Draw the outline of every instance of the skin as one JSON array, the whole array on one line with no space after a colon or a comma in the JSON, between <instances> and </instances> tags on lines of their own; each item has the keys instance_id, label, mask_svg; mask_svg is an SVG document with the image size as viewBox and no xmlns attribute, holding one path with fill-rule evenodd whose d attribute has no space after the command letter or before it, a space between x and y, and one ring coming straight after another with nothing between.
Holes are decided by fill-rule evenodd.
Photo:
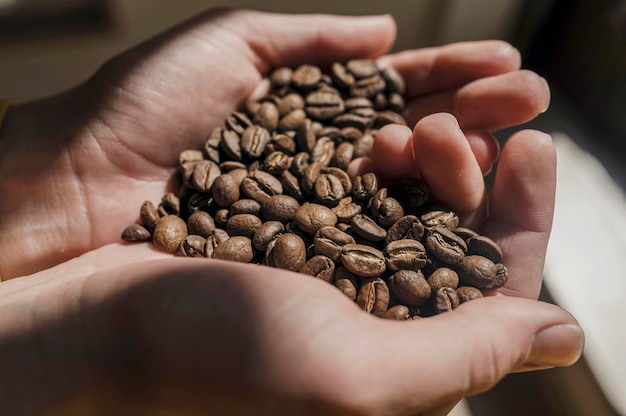
<instances>
[{"instance_id":1,"label":"skin","mask_svg":"<svg viewBox=\"0 0 626 416\"><path fill-rule=\"evenodd\" d=\"M395 25L389 16L359 18L316 15L276 15L242 10L214 9L111 59L90 80L64 93L11 108L0 133L0 193L11 197L0 199L0 264L3 280L0 295L0 414L67 414L83 412L148 414L168 410L184 414L229 414L445 414L460 398L487 390L508 373L573 364L581 354L584 335L571 315L556 306L537 302L554 203L556 157L549 135L528 129L514 134L500 150L491 132L532 119L549 105L549 91L543 78L520 68L519 52L501 41L472 42L384 55L395 39ZM249 98L261 95L268 86L264 78L273 66L307 63L325 64L356 58L376 58L400 71L408 82L407 119L412 127L387 126L377 135L375 158L352 163L352 175L372 168L384 179L412 175L424 178L437 198L461 214L463 224L475 227L501 244L510 276L507 286L483 299L464 304L453 312L420 321L394 322L371 317L328 283L261 266L176 258L157 251L149 244L119 244L120 230L136 220L136 208L145 200L157 201L170 186L177 155L183 149L199 147L209 131ZM482 178L499 158L494 186L488 198Z\"/></svg>"}]
</instances>

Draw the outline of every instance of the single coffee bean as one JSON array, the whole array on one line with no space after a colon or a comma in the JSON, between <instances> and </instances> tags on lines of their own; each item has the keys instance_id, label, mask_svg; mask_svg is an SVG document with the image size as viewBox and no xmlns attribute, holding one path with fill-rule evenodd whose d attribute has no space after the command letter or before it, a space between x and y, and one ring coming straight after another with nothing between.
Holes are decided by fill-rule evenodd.
<instances>
[{"instance_id":1,"label":"single coffee bean","mask_svg":"<svg viewBox=\"0 0 626 416\"><path fill-rule=\"evenodd\" d=\"M457 227L454 229L454 233L458 235L460 237L467 243L470 238L474 237L478 237L479 235L478 233L468 228L464 227Z\"/></svg>"},{"instance_id":2,"label":"single coffee bean","mask_svg":"<svg viewBox=\"0 0 626 416\"><path fill-rule=\"evenodd\" d=\"M361 204L355 203L350 195L340 200L336 206L331 209L336 215L339 222L348 223L357 215L361 213L362 209Z\"/></svg>"},{"instance_id":3,"label":"single coffee bean","mask_svg":"<svg viewBox=\"0 0 626 416\"><path fill-rule=\"evenodd\" d=\"M232 204L229 208L229 217L239 214L251 214L257 216L261 213L261 207L260 203L255 200L251 199L239 199Z\"/></svg>"},{"instance_id":4,"label":"single coffee bean","mask_svg":"<svg viewBox=\"0 0 626 416\"><path fill-rule=\"evenodd\" d=\"M273 195L267 199L261 208L261 212L264 218L269 221L279 221L284 224L293 220L300 206L299 202L293 197L286 195Z\"/></svg>"},{"instance_id":5,"label":"single coffee bean","mask_svg":"<svg viewBox=\"0 0 626 416\"><path fill-rule=\"evenodd\" d=\"M395 112L391 111L379 111L375 116L374 120L372 122L372 126L375 128L380 128L388 124L408 125L407 124L406 120L399 114Z\"/></svg>"},{"instance_id":6,"label":"single coffee bean","mask_svg":"<svg viewBox=\"0 0 626 416\"><path fill-rule=\"evenodd\" d=\"M385 313L388 307L390 298L389 290L384 280L380 278L370 278L363 282L359 290L356 301L357 305L366 312L379 317Z\"/></svg>"},{"instance_id":7,"label":"single coffee bean","mask_svg":"<svg viewBox=\"0 0 626 416\"><path fill-rule=\"evenodd\" d=\"M310 93L305 100L305 110L308 116L315 120L328 120L344 112L345 106L340 94L333 90L320 90Z\"/></svg>"},{"instance_id":8,"label":"single coffee bean","mask_svg":"<svg viewBox=\"0 0 626 416\"><path fill-rule=\"evenodd\" d=\"M307 233L313 234L322 227L327 226L334 226L337 222L337 217L330 208L318 204L305 202L298 209L294 217L294 221L298 227Z\"/></svg>"},{"instance_id":9,"label":"single coffee bean","mask_svg":"<svg viewBox=\"0 0 626 416\"><path fill-rule=\"evenodd\" d=\"M279 111L277 107L277 103L274 103L270 101L266 101L261 103L259 107L256 111L253 118L253 122L258 125L264 129L272 131L277 129L278 125L279 117ZM242 136L242 146L243 144L243 134Z\"/></svg>"},{"instance_id":10,"label":"single coffee bean","mask_svg":"<svg viewBox=\"0 0 626 416\"><path fill-rule=\"evenodd\" d=\"M395 305L387 310L382 316L383 319L396 320L402 321L411 319L410 311L408 307L404 305Z\"/></svg>"},{"instance_id":11,"label":"single coffee bean","mask_svg":"<svg viewBox=\"0 0 626 416\"><path fill-rule=\"evenodd\" d=\"M258 228L256 230L252 240L253 245L257 250L264 251L267 249L269 242L277 238L281 234L283 233L285 228L283 223L279 221L266 221Z\"/></svg>"},{"instance_id":12,"label":"single coffee bean","mask_svg":"<svg viewBox=\"0 0 626 416\"><path fill-rule=\"evenodd\" d=\"M331 161L331 166L334 166L345 171L348 167L353 158L354 152L354 147L352 143L346 142L342 142L336 147L335 152Z\"/></svg>"},{"instance_id":13,"label":"single coffee bean","mask_svg":"<svg viewBox=\"0 0 626 416\"><path fill-rule=\"evenodd\" d=\"M459 219L456 213L451 211L441 210L433 210L421 215L420 220L426 229L431 229L437 227L444 227L452 231L457 227L459 223Z\"/></svg>"},{"instance_id":14,"label":"single coffee bean","mask_svg":"<svg viewBox=\"0 0 626 416\"><path fill-rule=\"evenodd\" d=\"M461 303L480 298L484 297L483 296L482 292L478 289L474 287L468 286L462 286L455 289L460 302Z\"/></svg>"},{"instance_id":15,"label":"single coffee bean","mask_svg":"<svg viewBox=\"0 0 626 416\"><path fill-rule=\"evenodd\" d=\"M310 154L306 152L300 152L295 154L291 163L289 167L289 171L297 177L302 177L306 168L307 168L310 162Z\"/></svg>"},{"instance_id":16,"label":"single coffee bean","mask_svg":"<svg viewBox=\"0 0 626 416\"><path fill-rule=\"evenodd\" d=\"M330 174L338 178L343 187L344 191L346 195L350 194L352 187L352 181L349 175L343 170L336 167L325 167L320 170L321 174Z\"/></svg>"},{"instance_id":17,"label":"single coffee bean","mask_svg":"<svg viewBox=\"0 0 626 416\"><path fill-rule=\"evenodd\" d=\"M212 234L215 229L215 223L213 219L210 214L204 211L197 211L190 215L187 221L187 225L189 234L197 235L201 236L205 238Z\"/></svg>"},{"instance_id":18,"label":"single coffee bean","mask_svg":"<svg viewBox=\"0 0 626 416\"><path fill-rule=\"evenodd\" d=\"M358 291L358 281L356 276L352 273L342 266L337 266L335 273L334 284L338 289L352 300L356 300L357 295Z\"/></svg>"},{"instance_id":19,"label":"single coffee bean","mask_svg":"<svg viewBox=\"0 0 626 416\"><path fill-rule=\"evenodd\" d=\"M406 85L404 79L397 70L389 66L384 68L380 71L382 76L386 82L386 86L391 93L402 96L406 93Z\"/></svg>"},{"instance_id":20,"label":"single coffee bean","mask_svg":"<svg viewBox=\"0 0 626 416\"><path fill-rule=\"evenodd\" d=\"M153 237L150 231L140 224L131 224L123 230L121 237L123 241L129 242L148 241Z\"/></svg>"},{"instance_id":21,"label":"single coffee bean","mask_svg":"<svg viewBox=\"0 0 626 416\"><path fill-rule=\"evenodd\" d=\"M265 154L269 155L271 153L276 151L281 152L287 155L291 156L295 154L296 150L296 144L295 140L291 137L285 134L274 134L265 148Z\"/></svg>"},{"instance_id":22,"label":"single coffee bean","mask_svg":"<svg viewBox=\"0 0 626 416\"><path fill-rule=\"evenodd\" d=\"M243 236L233 236L215 246L211 258L215 259L245 263L249 263L255 258L255 252L250 238Z\"/></svg>"},{"instance_id":23,"label":"single coffee bean","mask_svg":"<svg viewBox=\"0 0 626 416\"><path fill-rule=\"evenodd\" d=\"M204 237L197 235L188 235L181 243L178 250L177 255L185 257L205 257L205 250L206 240Z\"/></svg>"},{"instance_id":24,"label":"single coffee bean","mask_svg":"<svg viewBox=\"0 0 626 416\"><path fill-rule=\"evenodd\" d=\"M217 227L225 227L229 217L230 217L229 210L229 209L224 208L222 209L218 209L215 213L214 217L214 221Z\"/></svg>"},{"instance_id":25,"label":"single coffee bean","mask_svg":"<svg viewBox=\"0 0 626 416\"><path fill-rule=\"evenodd\" d=\"M226 223L226 229L227 233L231 236L245 236L251 239L254 235L257 229L261 226L262 222L258 216L251 214L236 214L230 217L229 217Z\"/></svg>"},{"instance_id":26,"label":"single coffee bean","mask_svg":"<svg viewBox=\"0 0 626 416\"><path fill-rule=\"evenodd\" d=\"M316 86L322 77L322 73L319 67L307 64L303 64L295 69L292 75L292 82L295 87L304 90L309 90Z\"/></svg>"},{"instance_id":27,"label":"single coffee bean","mask_svg":"<svg viewBox=\"0 0 626 416\"><path fill-rule=\"evenodd\" d=\"M432 255L441 261L446 264L459 264L463 259L467 250L467 246L462 238L443 226L431 228L426 239L426 246Z\"/></svg>"},{"instance_id":28,"label":"single coffee bean","mask_svg":"<svg viewBox=\"0 0 626 416\"><path fill-rule=\"evenodd\" d=\"M188 197L187 202L187 209L190 214L203 210L209 210L213 203L213 198L211 193L196 192Z\"/></svg>"},{"instance_id":29,"label":"single coffee bean","mask_svg":"<svg viewBox=\"0 0 626 416\"><path fill-rule=\"evenodd\" d=\"M228 207L240 198L240 186L242 182L237 175L233 174L234 171L226 174L223 174L216 178L212 187L212 196L217 205L224 207Z\"/></svg>"},{"instance_id":30,"label":"single coffee bean","mask_svg":"<svg viewBox=\"0 0 626 416\"><path fill-rule=\"evenodd\" d=\"M347 244L355 244L354 238L348 234L332 226L321 227L316 233L313 240L314 248L314 252L328 257L335 261L338 261L342 251L342 247Z\"/></svg>"},{"instance_id":31,"label":"single coffee bean","mask_svg":"<svg viewBox=\"0 0 626 416\"><path fill-rule=\"evenodd\" d=\"M385 245L392 241L403 239L408 239L421 240L424 234L424 228L417 216L411 215L405 215L396 221L387 231L387 235L385 241Z\"/></svg>"},{"instance_id":32,"label":"single coffee bean","mask_svg":"<svg viewBox=\"0 0 626 416\"><path fill-rule=\"evenodd\" d=\"M349 127L353 127L363 131L371 125L372 119L371 117L364 116L350 112L351 113L344 113L337 116L332 119L332 123L337 126L341 128Z\"/></svg>"},{"instance_id":33,"label":"single coffee bean","mask_svg":"<svg viewBox=\"0 0 626 416\"><path fill-rule=\"evenodd\" d=\"M284 170L280 175L279 179L283 187L283 193L294 198L298 201L302 201L305 197L304 193L301 188L299 179L292 173L288 170Z\"/></svg>"},{"instance_id":34,"label":"single coffee bean","mask_svg":"<svg viewBox=\"0 0 626 416\"><path fill-rule=\"evenodd\" d=\"M250 172L246 178L244 178L241 184L241 189L244 194L262 204L266 202L269 197L283 193L282 185L278 179L272 175L264 171L256 170L257 171Z\"/></svg>"},{"instance_id":35,"label":"single coffee bean","mask_svg":"<svg viewBox=\"0 0 626 416\"><path fill-rule=\"evenodd\" d=\"M278 106L279 116L283 117L288 114L295 110L302 110L305 105L305 101L303 97L299 94L295 93L289 93L280 99Z\"/></svg>"},{"instance_id":36,"label":"single coffee bean","mask_svg":"<svg viewBox=\"0 0 626 416\"><path fill-rule=\"evenodd\" d=\"M307 118L303 124L296 130L296 142L298 147L301 151L308 152L312 151L315 145L316 141L316 137L313 125L311 120Z\"/></svg>"},{"instance_id":37,"label":"single coffee bean","mask_svg":"<svg viewBox=\"0 0 626 416\"><path fill-rule=\"evenodd\" d=\"M335 153L335 144L333 140L329 137L320 137L316 142L315 146L311 152L311 160L315 162L319 162L322 167L328 167Z\"/></svg>"},{"instance_id":38,"label":"single coffee bean","mask_svg":"<svg viewBox=\"0 0 626 416\"><path fill-rule=\"evenodd\" d=\"M384 227L389 227L392 225L404 216L404 210L402 206L396 199L391 197L388 197L383 200L378 208L378 214L375 220Z\"/></svg>"},{"instance_id":39,"label":"single coffee bean","mask_svg":"<svg viewBox=\"0 0 626 416\"><path fill-rule=\"evenodd\" d=\"M220 147L227 157L229 157L231 160L240 161L242 160L242 153L240 141L240 133L234 131L228 130L222 130L222 138L220 142Z\"/></svg>"},{"instance_id":40,"label":"single coffee bean","mask_svg":"<svg viewBox=\"0 0 626 416\"><path fill-rule=\"evenodd\" d=\"M153 242L156 247L164 252L172 254L177 251L183 239L188 235L187 226L184 220L175 215L166 215L157 222L153 235Z\"/></svg>"},{"instance_id":41,"label":"single coffee bean","mask_svg":"<svg viewBox=\"0 0 626 416\"><path fill-rule=\"evenodd\" d=\"M380 214L380 207L382 206L383 202L388 196L388 192L387 188L379 188L375 195L369 199L367 207L373 218L377 218Z\"/></svg>"},{"instance_id":42,"label":"single coffee bean","mask_svg":"<svg viewBox=\"0 0 626 416\"><path fill-rule=\"evenodd\" d=\"M290 161L290 157L286 154L280 151L275 151L266 156L263 162L263 170L275 176L278 176L284 171L288 168Z\"/></svg>"},{"instance_id":43,"label":"single coffee bean","mask_svg":"<svg viewBox=\"0 0 626 416\"><path fill-rule=\"evenodd\" d=\"M387 234L386 230L379 226L373 219L366 215L362 214L358 214L352 218L351 223L352 228L356 234L368 241L376 242L384 240Z\"/></svg>"},{"instance_id":44,"label":"single coffee bean","mask_svg":"<svg viewBox=\"0 0 626 416\"><path fill-rule=\"evenodd\" d=\"M156 208L151 201L145 201L142 205L140 209L140 222L147 230L151 231L155 228L158 221L160 217Z\"/></svg>"},{"instance_id":45,"label":"single coffee bean","mask_svg":"<svg viewBox=\"0 0 626 416\"><path fill-rule=\"evenodd\" d=\"M346 66L347 71L351 73L357 79L370 77L373 76L379 72L379 68L376 61L368 59L355 59L347 62L345 66Z\"/></svg>"},{"instance_id":46,"label":"single coffee bean","mask_svg":"<svg viewBox=\"0 0 626 416\"><path fill-rule=\"evenodd\" d=\"M270 266L293 271L298 271L302 268L306 261L306 248L303 239L292 233L283 233L276 238L274 246L271 251L270 257L268 257L268 265Z\"/></svg>"},{"instance_id":47,"label":"single coffee bean","mask_svg":"<svg viewBox=\"0 0 626 416\"><path fill-rule=\"evenodd\" d=\"M342 88L348 88L354 84L355 78L353 74L349 72L343 64L338 62L332 63L331 72L331 77L335 84Z\"/></svg>"},{"instance_id":48,"label":"single coffee bean","mask_svg":"<svg viewBox=\"0 0 626 416\"><path fill-rule=\"evenodd\" d=\"M272 84L277 87L286 87L291 83L293 71L290 67L280 67L273 70L270 75L269 78Z\"/></svg>"},{"instance_id":49,"label":"single coffee bean","mask_svg":"<svg viewBox=\"0 0 626 416\"><path fill-rule=\"evenodd\" d=\"M434 309L436 313L442 313L451 311L457 307L460 303L459 298L457 294L455 289L443 287L436 292L434 296Z\"/></svg>"},{"instance_id":50,"label":"single coffee bean","mask_svg":"<svg viewBox=\"0 0 626 416\"><path fill-rule=\"evenodd\" d=\"M360 244L347 244L342 247L342 252L340 256L341 263L347 270L360 277L376 277L382 275L386 269L385 257L381 251L371 246Z\"/></svg>"},{"instance_id":51,"label":"single coffee bean","mask_svg":"<svg viewBox=\"0 0 626 416\"><path fill-rule=\"evenodd\" d=\"M326 256L322 255L314 255L308 259L304 265L300 268L299 272L325 281L331 283L333 282L335 273L335 264L332 259Z\"/></svg>"},{"instance_id":52,"label":"single coffee bean","mask_svg":"<svg viewBox=\"0 0 626 416\"><path fill-rule=\"evenodd\" d=\"M371 134L364 134L353 142L354 148L354 153L353 158L370 157L372 153L372 151L374 140L374 136Z\"/></svg>"},{"instance_id":53,"label":"single coffee bean","mask_svg":"<svg viewBox=\"0 0 626 416\"><path fill-rule=\"evenodd\" d=\"M484 256L470 255L465 257L462 261L454 266L459 275L460 281L467 285L470 285L480 289L493 289L501 287L505 284L508 278L507 268L501 264L496 264Z\"/></svg>"},{"instance_id":54,"label":"single coffee bean","mask_svg":"<svg viewBox=\"0 0 626 416\"><path fill-rule=\"evenodd\" d=\"M375 195L378 191L378 182L376 177L374 173L369 172L355 177L353 182L352 193L354 197L360 200L364 201L369 199Z\"/></svg>"},{"instance_id":55,"label":"single coffee bean","mask_svg":"<svg viewBox=\"0 0 626 416\"><path fill-rule=\"evenodd\" d=\"M453 270L449 268L445 267L439 267L432 272L428 278L427 281L431 288L434 293L442 287L449 287L455 289L459 286L459 277L457 273Z\"/></svg>"},{"instance_id":56,"label":"single coffee bean","mask_svg":"<svg viewBox=\"0 0 626 416\"><path fill-rule=\"evenodd\" d=\"M253 125L252 121L249 118L245 113L239 112L233 112L226 118L225 122L226 132L232 132L236 134L232 137L240 137L247 128ZM225 133L222 137L222 141L227 137Z\"/></svg>"},{"instance_id":57,"label":"single coffee bean","mask_svg":"<svg viewBox=\"0 0 626 416\"><path fill-rule=\"evenodd\" d=\"M356 81L351 87L349 91L350 95L357 97L366 97L370 98L381 92L385 90L386 84L383 78L379 74L375 74L371 76L366 78L358 79Z\"/></svg>"},{"instance_id":58,"label":"single coffee bean","mask_svg":"<svg viewBox=\"0 0 626 416\"><path fill-rule=\"evenodd\" d=\"M241 151L248 156L255 159L260 157L263 153L267 144L270 140L271 136L267 128L260 125L252 125L243 132L240 143ZM267 102L262 105L268 104Z\"/></svg>"},{"instance_id":59,"label":"single coffee bean","mask_svg":"<svg viewBox=\"0 0 626 416\"><path fill-rule=\"evenodd\" d=\"M328 206L333 207L337 205L341 199L343 199L345 195L344 187L338 177L334 175L322 173L318 175L314 183L313 192L317 200L321 203Z\"/></svg>"},{"instance_id":60,"label":"single coffee bean","mask_svg":"<svg viewBox=\"0 0 626 416\"><path fill-rule=\"evenodd\" d=\"M501 249L498 244L489 238L485 236L477 236L467 239L467 251L469 255L480 255L488 258L495 263L500 263L502 260L502 253Z\"/></svg>"},{"instance_id":61,"label":"single coffee bean","mask_svg":"<svg viewBox=\"0 0 626 416\"><path fill-rule=\"evenodd\" d=\"M221 161L222 157L220 149L221 149L221 142L223 135L223 127L215 127L211 132L207 138L203 146L203 151L205 158L219 164Z\"/></svg>"},{"instance_id":62,"label":"single coffee bean","mask_svg":"<svg viewBox=\"0 0 626 416\"><path fill-rule=\"evenodd\" d=\"M221 173L219 166L214 162L206 160L195 162L191 178L191 182L196 189L201 192L210 192L212 186L215 180Z\"/></svg>"},{"instance_id":63,"label":"single coffee bean","mask_svg":"<svg viewBox=\"0 0 626 416\"><path fill-rule=\"evenodd\" d=\"M384 255L389 269L393 271L406 270L420 270L429 263L425 248L422 243L416 240L406 239L391 241L384 249Z\"/></svg>"},{"instance_id":64,"label":"single coffee bean","mask_svg":"<svg viewBox=\"0 0 626 416\"><path fill-rule=\"evenodd\" d=\"M314 191L315 183L321 172L322 167L320 163L313 161L303 170L301 180L301 188L305 194L309 195L313 195Z\"/></svg>"},{"instance_id":65,"label":"single coffee bean","mask_svg":"<svg viewBox=\"0 0 626 416\"><path fill-rule=\"evenodd\" d=\"M389 277L389 287L396 298L402 303L408 306L421 306L430 298L431 292L431 286L428 284L421 271L407 270L400 270Z\"/></svg>"},{"instance_id":66,"label":"single coffee bean","mask_svg":"<svg viewBox=\"0 0 626 416\"><path fill-rule=\"evenodd\" d=\"M175 195L171 192L167 192L162 198L161 202L157 211L161 212L160 216L169 215L178 215L180 212L180 199Z\"/></svg>"}]
</instances>

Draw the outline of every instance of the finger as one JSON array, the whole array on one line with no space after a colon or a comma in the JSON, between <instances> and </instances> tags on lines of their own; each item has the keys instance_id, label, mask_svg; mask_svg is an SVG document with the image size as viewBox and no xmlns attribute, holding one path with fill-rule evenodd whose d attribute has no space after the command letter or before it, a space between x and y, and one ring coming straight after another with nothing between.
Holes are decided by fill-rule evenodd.
<instances>
[{"instance_id":1,"label":"finger","mask_svg":"<svg viewBox=\"0 0 626 416\"><path fill-rule=\"evenodd\" d=\"M391 65L405 78L407 85L407 96L410 98L458 87L474 80L500 74L519 69L521 62L521 57L519 51L508 43L497 40L455 43L439 47L417 49L402 52L382 57L379 61L381 65Z\"/></svg>"},{"instance_id":2,"label":"finger","mask_svg":"<svg viewBox=\"0 0 626 416\"><path fill-rule=\"evenodd\" d=\"M385 372L377 372L377 376L363 379L376 384L372 391L363 392L374 400L385 396L388 401L381 400L389 413L405 414L414 409L434 408L462 397L476 394L491 388L509 372L531 367L569 366L581 356L584 336L576 321L570 314L554 305L525 299L500 296L492 296L463 304L452 312L414 322L377 322L376 338L381 340L368 349L370 362L377 362L377 368L384 368ZM424 386L428 386L428 396L424 391Z\"/></svg>"},{"instance_id":3,"label":"finger","mask_svg":"<svg viewBox=\"0 0 626 416\"><path fill-rule=\"evenodd\" d=\"M546 80L532 71L522 70L480 79L469 83L458 89L450 89L422 97L418 100L408 101L405 116L409 123L416 121L429 114L436 112L448 112L454 114L464 130L473 130L477 129L491 131L527 122L546 110L550 101L550 92Z\"/></svg>"},{"instance_id":4,"label":"finger","mask_svg":"<svg viewBox=\"0 0 626 416\"><path fill-rule=\"evenodd\" d=\"M466 226L479 229L485 214L486 198L486 191L480 166L477 162L466 138L452 115L445 113L440 113L426 117L418 122L413 131L413 150L415 157L415 166L428 187L430 193L435 200L455 211Z\"/></svg>"},{"instance_id":5,"label":"finger","mask_svg":"<svg viewBox=\"0 0 626 416\"><path fill-rule=\"evenodd\" d=\"M550 135L537 131L523 130L510 137L503 147L495 176L490 205L490 216L485 225L485 234L496 240L503 250L503 260L510 272L507 285L502 289L503 293L534 298L538 296L541 285L546 250L552 225L554 211L556 178L556 153Z\"/></svg>"},{"instance_id":6,"label":"finger","mask_svg":"<svg viewBox=\"0 0 626 416\"><path fill-rule=\"evenodd\" d=\"M483 175L484 176L490 173L494 164L498 158L500 150L500 146L494 135L486 131L471 131L465 133L466 138Z\"/></svg>"},{"instance_id":7,"label":"finger","mask_svg":"<svg viewBox=\"0 0 626 416\"><path fill-rule=\"evenodd\" d=\"M240 35L245 39L255 53L260 59L259 64L262 72L266 72L269 68L284 65L292 66L303 63L314 63L320 65L326 65L338 60L344 61L354 58L374 58L387 51L393 44L396 34L395 21L388 15L355 17L351 16L279 14L273 14L254 11L236 11L231 21Z\"/></svg>"}]
</instances>

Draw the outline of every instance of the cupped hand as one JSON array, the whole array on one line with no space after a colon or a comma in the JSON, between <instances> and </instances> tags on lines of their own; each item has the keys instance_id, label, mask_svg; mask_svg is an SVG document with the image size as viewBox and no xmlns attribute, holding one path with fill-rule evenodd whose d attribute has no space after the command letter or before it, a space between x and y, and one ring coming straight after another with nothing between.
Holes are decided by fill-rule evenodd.
<instances>
[{"instance_id":1,"label":"cupped hand","mask_svg":"<svg viewBox=\"0 0 626 416\"><path fill-rule=\"evenodd\" d=\"M185 148L199 148L208 133L248 99L258 95L266 85L265 77L272 67L305 63L325 64L357 58L378 58L383 65L394 65L407 80L407 116L410 126L427 113L446 111L456 114L484 173L489 169L499 152L491 131L531 119L546 107L550 97L544 81L534 73L520 70L520 55L512 46L500 41L473 42L385 55L395 38L395 24L389 16L357 17L314 15L280 15L242 10L214 9L113 58L84 84L57 96L15 106L8 115L0 136L0 193L9 197L0 199L0 271L5 279L38 271L119 239L122 229L137 219L138 208L144 200L158 201L171 183L178 153Z\"/></svg>"}]
</instances>

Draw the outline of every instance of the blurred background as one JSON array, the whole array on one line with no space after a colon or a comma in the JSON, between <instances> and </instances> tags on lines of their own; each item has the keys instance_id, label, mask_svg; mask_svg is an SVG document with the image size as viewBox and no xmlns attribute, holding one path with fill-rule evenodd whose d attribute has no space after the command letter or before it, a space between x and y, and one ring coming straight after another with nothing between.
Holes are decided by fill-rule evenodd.
<instances>
[{"instance_id":1,"label":"blurred background","mask_svg":"<svg viewBox=\"0 0 626 416\"><path fill-rule=\"evenodd\" d=\"M516 129L529 127L542 129L553 135L558 154L558 185L555 221L546 264L543 300L559 304L577 317L586 333L586 350L580 362L568 368L509 375L491 391L464 400L453 411L453 415L578 415L583 416L626 415L626 331L620 319L626 315L626 307L622 299L626 289L626 201L624 190L626 183L626 119L623 115L626 102L626 1L620 0L472 0L432 0L368 2L349 0L317 0L313 2L232 0L218 4L288 13L315 12L346 14L390 13L398 22L398 38L394 50L437 45L458 41L496 38L509 41L521 50L525 67L540 73L551 83L553 98L551 108L531 123L496 133L502 143ZM217 3L207 0L0 0L0 97L27 100L56 93L85 80L109 57Z\"/></svg>"}]
</instances>

